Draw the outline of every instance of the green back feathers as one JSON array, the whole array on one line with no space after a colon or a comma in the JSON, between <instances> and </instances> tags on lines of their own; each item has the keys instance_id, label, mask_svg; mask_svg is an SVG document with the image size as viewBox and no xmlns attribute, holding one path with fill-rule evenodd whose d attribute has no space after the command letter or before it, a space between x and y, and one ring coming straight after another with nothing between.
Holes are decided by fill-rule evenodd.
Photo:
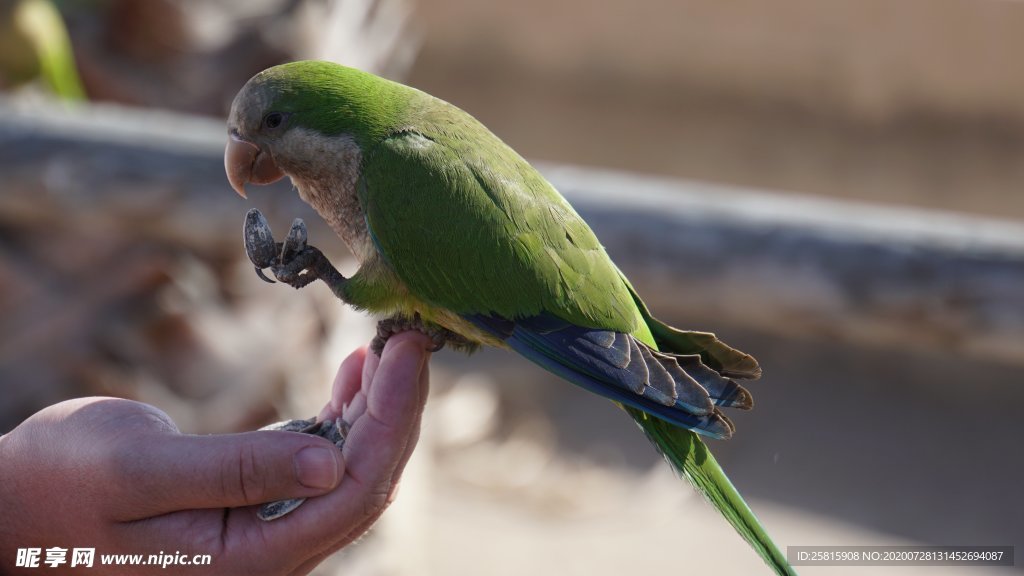
<instances>
[{"instance_id":1,"label":"green back feathers","mask_svg":"<svg viewBox=\"0 0 1024 576\"><path fill-rule=\"evenodd\" d=\"M469 116L456 110L448 122L420 123L415 131L397 133L366 152L360 190L368 222L382 255L411 291L426 302L464 315L485 314L516 320L548 312L577 325L628 332L646 328L608 256L590 230L566 202L528 164L478 124L459 131L458 124L476 124Z\"/></svg>"},{"instance_id":2,"label":"green back feathers","mask_svg":"<svg viewBox=\"0 0 1024 576\"><path fill-rule=\"evenodd\" d=\"M610 329L627 333L646 329L616 270L591 230L567 203L532 167L468 115L450 106L448 117L419 123L416 132L399 133L366 152L362 193L368 222L383 255L412 291L430 303L464 315L489 314L515 320L547 312L579 326Z\"/></svg>"}]
</instances>

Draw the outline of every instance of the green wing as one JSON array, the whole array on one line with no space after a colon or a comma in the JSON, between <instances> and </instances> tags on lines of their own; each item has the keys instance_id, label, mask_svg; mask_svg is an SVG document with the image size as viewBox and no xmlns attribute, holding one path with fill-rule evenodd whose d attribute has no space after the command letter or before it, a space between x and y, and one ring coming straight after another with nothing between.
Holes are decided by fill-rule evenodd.
<instances>
[{"instance_id":1,"label":"green wing","mask_svg":"<svg viewBox=\"0 0 1024 576\"><path fill-rule=\"evenodd\" d=\"M646 331L626 286L591 230L568 204L530 165L474 120L461 112L441 127L404 131L382 140L365 154L359 192L373 239L388 264L418 299L462 315L490 315L512 320L549 313L575 325L632 333L639 329Z\"/></svg>"}]
</instances>

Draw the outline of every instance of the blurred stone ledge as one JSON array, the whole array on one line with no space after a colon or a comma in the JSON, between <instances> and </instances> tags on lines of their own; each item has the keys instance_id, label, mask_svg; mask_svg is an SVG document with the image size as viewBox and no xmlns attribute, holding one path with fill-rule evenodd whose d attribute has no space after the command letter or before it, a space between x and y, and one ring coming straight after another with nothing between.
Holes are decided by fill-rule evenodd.
<instances>
[{"instance_id":1,"label":"blurred stone ledge","mask_svg":"<svg viewBox=\"0 0 1024 576\"><path fill-rule=\"evenodd\" d=\"M1024 363L1024 222L782 194L541 163L539 167L575 205L659 317L704 321L799 337L832 338L858 345L928 350L1016 364ZM284 183L251 191L249 204L240 202L225 182L221 156L225 130L221 120L114 107L67 108L39 102L0 101L0 226L107 226L127 228L138 241L172 239L186 248L225 258L241 258L240 225L246 207L258 205L276 226L285 227L294 215L306 216L313 242L329 248L328 230Z\"/></svg>"}]
</instances>

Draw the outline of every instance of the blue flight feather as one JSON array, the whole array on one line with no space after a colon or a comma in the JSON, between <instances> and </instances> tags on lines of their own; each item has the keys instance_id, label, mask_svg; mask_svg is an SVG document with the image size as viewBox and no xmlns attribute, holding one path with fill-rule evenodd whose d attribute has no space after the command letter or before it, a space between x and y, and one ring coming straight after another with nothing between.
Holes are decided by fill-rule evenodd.
<instances>
[{"instance_id":1,"label":"blue flight feather","mask_svg":"<svg viewBox=\"0 0 1024 576\"><path fill-rule=\"evenodd\" d=\"M563 378L592 392L651 414L674 424L713 438L726 438L732 435L732 424L716 409L701 411L700 408L678 400L674 402L663 392L656 392L649 386L645 389L653 394L639 392L642 382L638 384L634 379L640 366L646 366L643 355L636 353L629 366L622 366L622 341L633 340L634 351L644 345L624 334L572 325L551 315L544 315L513 321L492 316L474 315L465 318L481 329L500 338L514 350L533 362ZM688 381L676 388L691 386L702 392L704 390L687 376ZM676 370L684 375L684 371L677 366ZM705 390L704 399L709 400Z\"/></svg>"}]
</instances>

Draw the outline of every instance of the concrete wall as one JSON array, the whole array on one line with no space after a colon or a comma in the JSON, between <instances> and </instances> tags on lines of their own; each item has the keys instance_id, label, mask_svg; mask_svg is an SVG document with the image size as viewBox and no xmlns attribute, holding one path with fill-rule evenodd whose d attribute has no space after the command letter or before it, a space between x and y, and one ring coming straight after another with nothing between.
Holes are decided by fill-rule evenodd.
<instances>
[{"instance_id":1,"label":"concrete wall","mask_svg":"<svg viewBox=\"0 0 1024 576\"><path fill-rule=\"evenodd\" d=\"M1018 63L1024 51L1024 3L989 0L715 2L711 0L576 2L474 2L470 0L421 0L416 20L425 30L423 48L408 80L471 111L526 156L774 189L1019 217L1024 213L1024 76Z\"/></svg>"},{"instance_id":2,"label":"concrete wall","mask_svg":"<svg viewBox=\"0 0 1024 576\"><path fill-rule=\"evenodd\" d=\"M906 114L932 113L944 116L989 117L1024 122L1024 75L1020 71L1019 55L1024 54L1024 3L995 0L786 0L777 2L694 0L620 0L600 3L527 0L511 3L462 0L420 0L419 19L427 30L426 56L453 60L455 64L502 60L549 74L576 76L597 75L717 93L769 99L878 121Z\"/></svg>"}]
</instances>

